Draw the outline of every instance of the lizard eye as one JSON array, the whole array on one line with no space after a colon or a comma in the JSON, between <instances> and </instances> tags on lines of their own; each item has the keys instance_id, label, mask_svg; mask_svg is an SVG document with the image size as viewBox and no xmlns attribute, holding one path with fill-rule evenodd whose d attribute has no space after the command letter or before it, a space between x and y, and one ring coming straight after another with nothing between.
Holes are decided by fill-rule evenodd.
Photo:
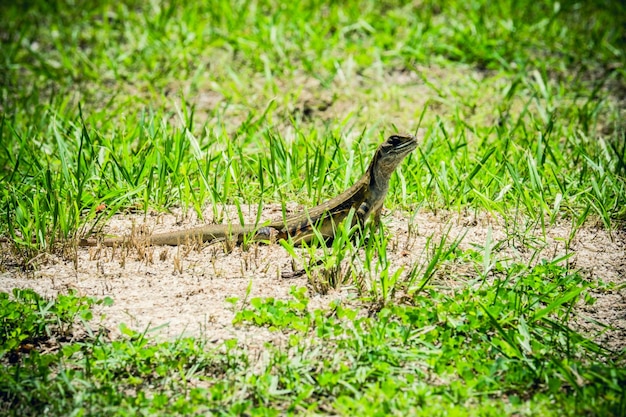
<instances>
[{"instance_id":1,"label":"lizard eye","mask_svg":"<svg viewBox=\"0 0 626 417\"><path fill-rule=\"evenodd\" d=\"M398 146L401 142L402 144L402 138L399 136L394 135L390 137L389 137L388 141L393 147Z\"/></svg>"}]
</instances>

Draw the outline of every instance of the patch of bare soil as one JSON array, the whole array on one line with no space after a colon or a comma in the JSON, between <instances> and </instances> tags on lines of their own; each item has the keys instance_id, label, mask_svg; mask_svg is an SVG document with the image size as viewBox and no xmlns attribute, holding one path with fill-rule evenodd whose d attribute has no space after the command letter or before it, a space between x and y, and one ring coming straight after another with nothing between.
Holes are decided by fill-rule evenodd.
<instances>
[{"instance_id":1,"label":"patch of bare soil","mask_svg":"<svg viewBox=\"0 0 626 417\"><path fill-rule=\"evenodd\" d=\"M232 325L234 310L226 298L274 297L278 299L289 299L290 286L307 286L306 276L290 279L281 278L281 273L293 271L293 260L280 245L253 245L246 250L236 246L229 252L226 243L173 247L149 247L144 250L115 248L78 248L75 259L53 255L40 258L36 271L27 273L7 266L0 277L0 291L10 292L12 288L31 288L43 295L52 296L72 288L82 295L113 298L116 304L101 311L105 316L103 323L116 337L121 322L140 332L150 327L158 337L171 338L183 335L198 336L215 342L233 337L255 351L268 341L277 344L285 342L285 336L263 329ZM417 212L410 216L398 212L388 213L384 218L388 233L392 236L388 251L394 268L404 268L404 275L416 264L426 263L430 255L426 249L428 240L437 244L443 235L448 234L448 242L463 236L460 249L483 248L489 238L494 244L494 258L513 262L536 263L544 259L551 260L570 252L569 265L590 280L601 280L623 288L598 291L593 294L598 300L592 305L579 305L581 317L573 326L611 349L620 350L626 345L626 231L609 232L591 227L578 230L574 238L570 240L571 227L567 222L547 228L545 234L535 225L511 224L487 214ZM107 225L105 233L126 236L135 225L155 233L196 226L202 223L194 214L183 215L179 214L142 215L132 214L115 216ZM433 281L440 288L451 290L478 276L472 265L453 263L441 269ZM310 293L310 308L323 308L337 298L351 303L357 295L352 287L345 288L323 295ZM280 206L266 205L262 218L270 219L280 218ZM221 214L237 223L235 211L229 208ZM599 328L594 321L610 326L611 330L598 335ZM256 215L252 206L245 219L252 222ZM211 210L204 213L205 219L212 219ZM287 208L297 210L295 205Z\"/></svg>"}]
</instances>

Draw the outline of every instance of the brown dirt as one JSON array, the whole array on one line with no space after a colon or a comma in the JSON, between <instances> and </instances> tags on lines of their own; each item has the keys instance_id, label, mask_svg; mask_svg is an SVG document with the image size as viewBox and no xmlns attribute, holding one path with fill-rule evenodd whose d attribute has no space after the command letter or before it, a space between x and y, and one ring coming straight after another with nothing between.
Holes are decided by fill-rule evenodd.
<instances>
[{"instance_id":1,"label":"brown dirt","mask_svg":"<svg viewBox=\"0 0 626 417\"><path fill-rule=\"evenodd\" d=\"M263 329L232 325L234 310L227 298L273 297L288 300L290 287L307 285L306 277L291 279L281 278L281 273L292 271L292 259L280 245L254 245L246 250L236 246L229 254L223 242L195 247L159 247L127 250L106 248L78 248L75 259L50 254L39 258L35 272L24 273L15 267L4 266L0 281L0 291L9 291L13 288L31 288L43 295L53 296L74 287L81 295L113 298L116 304L99 312L105 314L103 324L112 331L112 336L118 335L120 322L140 331L149 328L157 328L154 333L162 338L178 337L182 334L201 337L214 342L234 338L250 348L259 348L267 341L282 343L284 335ZM388 247L392 268L402 268L405 276L414 264L423 265L429 257L426 248L428 239L437 244L447 232L449 243L466 233L459 247L464 250L483 247L490 233L492 243L501 243L493 255L495 259L513 262L535 263L564 255L571 226L566 220L547 228L544 236L540 228L486 214L440 212L436 213L420 211L410 216L396 211L387 213L384 219L391 241ZM589 280L616 284L617 289L595 291L592 295L598 299L593 305L581 305L578 309L580 315L574 326L607 347L618 350L626 346L626 231L608 231L586 226L578 231L568 246L573 255L567 262ZM194 214L178 214L116 215L106 226L106 234L126 235L134 225L141 225L149 231L158 232L193 226L202 223ZM432 283L445 290L470 283L478 276L473 264L455 261L439 270ZM311 308L323 308L333 300L355 301L356 291L349 286L323 295L309 292ZM280 206L266 205L262 218L280 218ZM611 326L612 330L598 335L599 328L592 320ZM231 206L224 212L231 221L237 221ZM256 217L252 206L245 215L248 222ZM211 219L212 209L204 212L205 219ZM303 260L307 254L299 248Z\"/></svg>"}]
</instances>

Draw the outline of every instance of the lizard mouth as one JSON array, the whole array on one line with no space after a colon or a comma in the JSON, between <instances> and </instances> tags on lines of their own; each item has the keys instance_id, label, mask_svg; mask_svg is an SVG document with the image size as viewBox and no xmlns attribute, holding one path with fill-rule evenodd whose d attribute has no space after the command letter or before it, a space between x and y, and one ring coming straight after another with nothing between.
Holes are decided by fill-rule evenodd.
<instances>
[{"instance_id":1,"label":"lizard mouth","mask_svg":"<svg viewBox=\"0 0 626 417\"><path fill-rule=\"evenodd\" d=\"M413 137L410 138L412 139L405 141L406 142L400 144L395 147L395 151L399 153L407 153L413 151L417 146L417 140Z\"/></svg>"}]
</instances>

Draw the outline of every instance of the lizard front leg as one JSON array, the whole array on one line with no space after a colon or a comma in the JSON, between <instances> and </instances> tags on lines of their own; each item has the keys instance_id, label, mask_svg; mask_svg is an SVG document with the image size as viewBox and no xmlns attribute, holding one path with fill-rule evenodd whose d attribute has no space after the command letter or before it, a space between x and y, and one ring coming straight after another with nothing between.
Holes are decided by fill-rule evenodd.
<instances>
[{"instance_id":1,"label":"lizard front leg","mask_svg":"<svg viewBox=\"0 0 626 417\"><path fill-rule=\"evenodd\" d=\"M367 219L370 218L370 223L374 226L378 226L380 223L380 219L382 208L382 203L380 206L373 208L367 201L363 201L356 211L356 216L358 223L362 226L364 226Z\"/></svg>"}]
</instances>

